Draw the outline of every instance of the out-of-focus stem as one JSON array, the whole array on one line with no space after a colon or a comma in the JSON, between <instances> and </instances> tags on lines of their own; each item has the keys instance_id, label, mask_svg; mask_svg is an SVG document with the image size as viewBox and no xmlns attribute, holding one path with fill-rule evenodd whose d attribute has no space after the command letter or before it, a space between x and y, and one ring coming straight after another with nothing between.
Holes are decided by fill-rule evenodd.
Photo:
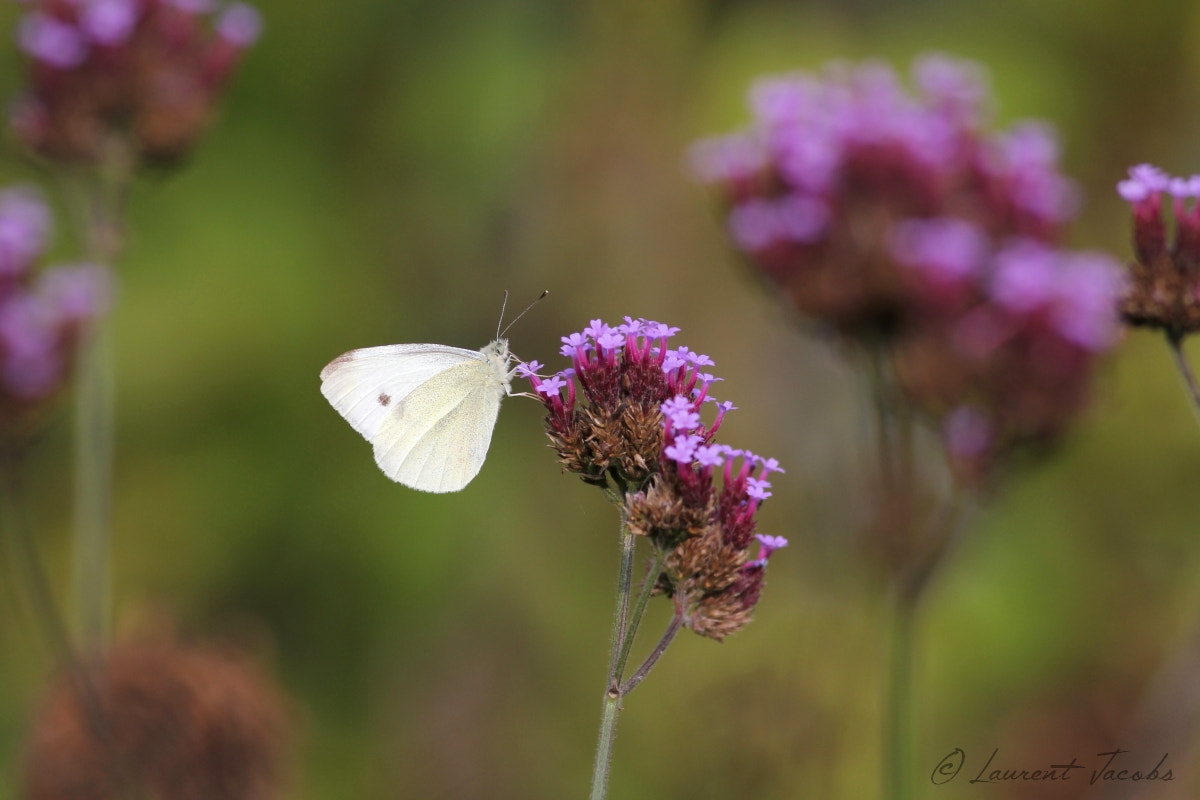
<instances>
[{"instance_id":1,"label":"out-of-focus stem","mask_svg":"<svg viewBox=\"0 0 1200 800\"><path fill-rule=\"evenodd\" d=\"M873 347L868 351L869 381L869 391L873 409L876 440L876 455L880 468L880 477L883 496L890 497L896 493L898 482L896 462L897 448L894 410L892 406L891 387L887 367L886 354L878 347Z\"/></svg>"},{"instance_id":2,"label":"out-of-focus stem","mask_svg":"<svg viewBox=\"0 0 1200 800\"><path fill-rule=\"evenodd\" d=\"M19 480L20 461L0 457L0 532L11 546L11 555L38 627L46 638L56 657L66 663L74 662L73 649L64 623L57 609L49 583L45 575L21 505L22 495Z\"/></svg>"},{"instance_id":3,"label":"out-of-focus stem","mask_svg":"<svg viewBox=\"0 0 1200 800\"><path fill-rule=\"evenodd\" d=\"M68 671L74 693L93 733L104 746L108 746L107 724L97 691L86 667L81 661L72 643L41 561L33 534L25 516L20 478L20 461L3 454L0 458L0 534L11 546L11 554L37 625L55 656Z\"/></svg>"},{"instance_id":4,"label":"out-of-focus stem","mask_svg":"<svg viewBox=\"0 0 1200 800\"><path fill-rule=\"evenodd\" d=\"M96 649L106 638L109 597L109 565L112 483L114 403L112 378L114 370L110 326L101 322L81 352L77 377L75 419L75 508L72 583L76 630L86 649Z\"/></svg>"},{"instance_id":5,"label":"out-of-focus stem","mask_svg":"<svg viewBox=\"0 0 1200 800\"><path fill-rule=\"evenodd\" d=\"M74 621L78 635L87 649L97 649L106 638L109 594L115 403L115 363L111 320L100 320L81 344L76 378L74 532L72 578ZM120 248L123 207L133 167L128 145L121 139L112 139L104 157L94 170L75 176L76 222L89 261L111 267Z\"/></svg>"},{"instance_id":6,"label":"out-of-focus stem","mask_svg":"<svg viewBox=\"0 0 1200 800\"><path fill-rule=\"evenodd\" d=\"M911 696L912 632L918 598L897 585L892 596L888 661L888 678L885 738L886 763L884 796L890 800L907 800L911 795L910 765L912 752L911 743L912 716L911 711Z\"/></svg>"},{"instance_id":7,"label":"out-of-focus stem","mask_svg":"<svg viewBox=\"0 0 1200 800\"><path fill-rule=\"evenodd\" d=\"M917 476L912 435L913 418L909 407L900 399L890 354L882 345L870 350L869 385L874 407L877 443L876 452L881 481L878 502L880 549L885 561L891 600L889 611L887 645L886 701L882 740L884 756L883 797L889 800L906 800L911 796L912 724L911 701L912 632L921 590L928 575L923 568L927 543L917 537L915 492Z\"/></svg>"}]
</instances>

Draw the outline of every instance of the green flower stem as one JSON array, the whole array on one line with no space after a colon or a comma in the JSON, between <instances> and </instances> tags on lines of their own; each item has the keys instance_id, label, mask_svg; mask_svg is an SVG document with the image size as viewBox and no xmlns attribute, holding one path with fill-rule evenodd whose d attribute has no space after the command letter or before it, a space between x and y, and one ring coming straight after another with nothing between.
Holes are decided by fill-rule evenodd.
<instances>
[{"instance_id":1,"label":"green flower stem","mask_svg":"<svg viewBox=\"0 0 1200 800\"><path fill-rule=\"evenodd\" d=\"M46 638L56 657L67 662L73 661L73 650L64 624L55 604L52 591L42 568L21 504L22 493L19 479L20 461L5 458L0 468L0 531L12 549L10 553L36 621L37 626Z\"/></svg>"},{"instance_id":2,"label":"green flower stem","mask_svg":"<svg viewBox=\"0 0 1200 800\"><path fill-rule=\"evenodd\" d=\"M911 409L898 396L890 353L881 345L871 349L868 377L876 425L876 452L881 480L877 512L891 522L883 546L891 596L887 649L886 704L883 725L884 780L883 795L888 800L909 800L913 788L910 772L912 762L912 710L911 706L912 632L920 594L938 561L946 538L939 529L936 543L928 553L929 537L917 537L913 497L916 478Z\"/></svg>"},{"instance_id":3,"label":"green flower stem","mask_svg":"<svg viewBox=\"0 0 1200 800\"><path fill-rule=\"evenodd\" d=\"M107 725L96 688L74 649L43 568L32 533L23 509L19 458L0 457L0 535L11 547L10 552L38 627L54 654L68 670L76 697L91 729L104 746L108 746Z\"/></svg>"},{"instance_id":4,"label":"green flower stem","mask_svg":"<svg viewBox=\"0 0 1200 800\"><path fill-rule=\"evenodd\" d=\"M880 467L880 479L884 496L893 496L896 492L898 483L896 459L897 455L896 428L890 381L886 356L880 347L871 347L868 353L868 372L869 392L872 402L876 439L876 454Z\"/></svg>"},{"instance_id":5,"label":"green flower stem","mask_svg":"<svg viewBox=\"0 0 1200 800\"><path fill-rule=\"evenodd\" d=\"M682 626L683 620L682 614L677 609L659 642L643 663L627 681L621 685L619 694L623 697L629 694L646 676L662 655Z\"/></svg>"},{"instance_id":6,"label":"green flower stem","mask_svg":"<svg viewBox=\"0 0 1200 800\"><path fill-rule=\"evenodd\" d=\"M1200 421L1200 386L1182 349L1183 334L1167 331L1167 340L1173 356L1174 362L1186 392L1191 402L1192 409L1199 423Z\"/></svg>"},{"instance_id":7,"label":"green flower stem","mask_svg":"<svg viewBox=\"0 0 1200 800\"><path fill-rule=\"evenodd\" d=\"M621 698L619 686L606 691L603 704L600 730L589 800L603 800L606 796L609 771L611 763L612 747L615 737L615 730L618 713L620 709Z\"/></svg>"},{"instance_id":8,"label":"green flower stem","mask_svg":"<svg viewBox=\"0 0 1200 800\"><path fill-rule=\"evenodd\" d=\"M667 555L666 551L658 550L631 612L630 597L633 581L634 557L637 537L628 530L622 508L621 533L621 558L610 648L609 670L602 708L602 717L593 771L590 800L602 800L606 795L617 719L624 697L642 680L657 661L678 630L681 622L678 613L654 650L629 681L622 685L622 679L635 637Z\"/></svg>"},{"instance_id":9,"label":"green flower stem","mask_svg":"<svg viewBox=\"0 0 1200 800\"><path fill-rule=\"evenodd\" d=\"M627 635L629 623L628 616L636 542L636 537L626 529L624 512L622 508L621 533L621 551L617 590L617 603L614 612L612 633L610 639L610 657L607 677L609 686L615 685L619 679L619 660Z\"/></svg>"},{"instance_id":10,"label":"green flower stem","mask_svg":"<svg viewBox=\"0 0 1200 800\"><path fill-rule=\"evenodd\" d=\"M659 549L656 553L655 560L647 573L631 616L627 628L614 671L610 674L610 678L620 681L622 677L642 618L660 574L667 555L667 551ZM621 695L628 694L627 690L623 690Z\"/></svg>"},{"instance_id":11,"label":"green flower stem","mask_svg":"<svg viewBox=\"0 0 1200 800\"><path fill-rule=\"evenodd\" d=\"M106 638L109 595L109 565L112 483L114 400L113 383L114 364L111 327L102 321L81 350L77 377L75 419L75 508L72 583L76 631L87 649L97 649Z\"/></svg>"},{"instance_id":12,"label":"green flower stem","mask_svg":"<svg viewBox=\"0 0 1200 800\"><path fill-rule=\"evenodd\" d=\"M106 638L109 599L112 497L113 493L115 362L111 322L100 320L81 344L76 375L74 533L72 576L72 594L76 631L87 649L97 649ZM75 202L77 224L88 261L111 267L121 247L121 220L134 165L127 141L114 136L96 169L71 174L68 188Z\"/></svg>"},{"instance_id":13,"label":"green flower stem","mask_svg":"<svg viewBox=\"0 0 1200 800\"><path fill-rule=\"evenodd\" d=\"M602 717L593 771L590 800L602 800L606 795L616 724L621 701L619 663L629 628L628 613L636 541L634 535L627 529L624 511L622 507L621 520L621 553L618 577L616 607L614 612L607 683L602 709Z\"/></svg>"},{"instance_id":14,"label":"green flower stem","mask_svg":"<svg viewBox=\"0 0 1200 800\"><path fill-rule=\"evenodd\" d=\"M889 629L888 680L884 750L886 757L884 796L890 800L907 800L911 795L911 778L909 771L912 760L911 744L912 736L911 692L912 638L917 601L917 597L898 581L893 591Z\"/></svg>"}]
</instances>

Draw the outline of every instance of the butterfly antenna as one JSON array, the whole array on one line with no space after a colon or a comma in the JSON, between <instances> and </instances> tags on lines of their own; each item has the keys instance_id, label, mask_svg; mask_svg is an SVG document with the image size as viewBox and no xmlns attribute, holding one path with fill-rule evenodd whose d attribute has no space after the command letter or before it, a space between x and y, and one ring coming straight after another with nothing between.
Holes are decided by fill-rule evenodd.
<instances>
[{"instance_id":1,"label":"butterfly antenna","mask_svg":"<svg viewBox=\"0 0 1200 800\"><path fill-rule=\"evenodd\" d=\"M497 338L503 337L511 327L539 302L549 295L549 290L545 290L534 300L509 323L503 330L498 332ZM507 290L505 293L505 302L507 299Z\"/></svg>"},{"instance_id":2,"label":"butterfly antenna","mask_svg":"<svg viewBox=\"0 0 1200 800\"><path fill-rule=\"evenodd\" d=\"M498 321L496 338L499 339L502 335L501 328L509 294L508 290L506 288L503 295L501 312Z\"/></svg>"}]
</instances>

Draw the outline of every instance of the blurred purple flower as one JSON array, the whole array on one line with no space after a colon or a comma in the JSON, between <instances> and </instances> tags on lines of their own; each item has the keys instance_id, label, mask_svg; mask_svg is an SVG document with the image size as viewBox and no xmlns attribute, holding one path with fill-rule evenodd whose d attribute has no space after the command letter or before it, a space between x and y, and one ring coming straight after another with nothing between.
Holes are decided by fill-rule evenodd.
<instances>
[{"instance_id":1,"label":"blurred purple flower","mask_svg":"<svg viewBox=\"0 0 1200 800\"><path fill-rule=\"evenodd\" d=\"M0 191L0 297L4 294L6 286L26 275L34 260L40 255L46 244L51 222L49 209L35 190L23 186Z\"/></svg>"},{"instance_id":2,"label":"blurred purple flower","mask_svg":"<svg viewBox=\"0 0 1200 800\"><path fill-rule=\"evenodd\" d=\"M263 27L260 14L248 5L236 2L218 11L211 0L36 0L28 3L17 27L18 44L28 60L27 87L10 112L10 123L20 143L37 154L54 160L94 162L110 153L113 141L124 141L139 159L168 164L184 154L207 126L222 89L248 47L256 41Z\"/></svg>"},{"instance_id":3,"label":"blurred purple flower","mask_svg":"<svg viewBox=\"0 0 1200 800\"><path fill-rule=\"evenodd\" d=\"M87 56L88 50L84 36L75 26L57 19L45 13L35 11L28 14L20 20L17 30L17 39L21 50L37 61L59 69L69 69L82 63Z\"/></svg>"},{"instance_id":4,"label":"blurred purple flower","mask_svg":"<svg viewBox=\"0 0 1200 800\"><path fill-rule=\"evenodd\" d=\"M128 40L138 19L139 9L136 0L88 0L81 7L79 19L79 27L87 37L98 44L112 47L122 44Z\"/></svg>"}]
</instances>

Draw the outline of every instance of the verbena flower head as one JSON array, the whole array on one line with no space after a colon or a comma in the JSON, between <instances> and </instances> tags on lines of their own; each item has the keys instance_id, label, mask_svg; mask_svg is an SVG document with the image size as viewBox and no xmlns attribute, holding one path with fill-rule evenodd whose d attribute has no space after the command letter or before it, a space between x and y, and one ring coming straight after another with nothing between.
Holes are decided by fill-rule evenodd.
<instances>
[{"instance_id":1,"label":"verbena flower head","mask_svg":"<svg viewBox=\"0 0 1200 800\"><path fill-rule=\"evenodd\" d=\"M879 337L904 324L925 297L905 283L890 250L896 227L907 221L954 217L971 223L987 238L1022 236L1052 243L1076 209L1074 186L1057 171L1057 145L1053 132L1041 123L1025 123L998 134L985 131L990 97L980 68L939 55L919 59L912 68L915 91L909 92L888 65L871 62L859 65L836 62L819 75L801 73L759 81L749 93L753 121L746 131L697 143L690 153L694 173L719 191L727 207L726 220L733 242L768 280L778 285L800 311L846 335ZM965 266L958 262L941 265L951 270Z\"/></svg>"},{"instance_id":2,"label":"verbena flower head","mask_svg":"<svg viewBox=\"0 0 1200 800\"><path fill-rule=\"evenodd\" d=\"M19 140L32 151L56 160L93 162L101 159L114 140L120 140L140 159L159 163L172 161L185 154L209 122L219 95L245 50L255 42L262 23L256 10L242 3L223 5L193 0L30 0L17 26L16 41L27 62L27 89L11 108L10 120Z\"/></svg>"},{"instance_id":3,"label":"verbena flower head","mask_svg":"<svg viewBox=\"0 0 1200 800\"><path fill-rule=\"evenodd\" d=\"M1117 193L1131 205L1134 258L1120 299L1120 311L1125 321L1131 325L1158 328L1178 337L1200 329L1200 176L1174 177L1148 163L1130 168L1128 178L1117 183Z\"/></svg>"},{"instance_id":4,"label":"verbena flower head","mask_svg":"<svg viewBox=\"0 0 1200 800\"><path fill-rule=\"evenodd\" d=\"M11 445L35 434L59 393L66 387L79 345L93 321L108 309L110 289L108 275L101 267L88 264L56 267L35 273L33 269L47 241L51 213L36 192L27 188L0 189L0 444Z\"/></svg>"},{"instance_id":5,"label":"verbena flower head","mask_svg":"<svg viewBox=\"0 0 1200 800\"><path fill-rule=\"evenodd\" d=\"M969 248L974 273L955 314L929 313L894 342L895 365L905 398L930 417L943 434L948 457L963 478L974 481L985 478L996 458L1022 445L1053 443L1087 404L1096 363L1115 343L1119 332L1115 304L1120 285L1120 268L1112 258L1098 253L1064 252L1032 239L1010 239L998 247ZM905 252L899 260L926 280L931 272L943 281L947 272ZM945 260L955 247L950 242L943 249L929 248L933 260Z\"/></svg>"},{"instance_id":6,"label":"verbena flower head","mask_svg":"<svg viewBox=\"0 0 1200 800\"><path fill-rule=\"evenodd\" d=\"M564 467L592 485L602 486L622 507L629 530L648 538L656 549L669 553L656 587L674 599L686 625L696 632L720 640L748 622L761 591L765 566L771 552L787 543L780 537L756 538L756 512L771 492L770 474L782 471L776 461L714 441L731 404L714 400L708 392L717 379L705 371L714 361L685 347L668 347L668 341L679 330L657 322L628 318L615 327L597 319L581 332L562 338L561 353L571 359L571 366L546 378L536 374L536 363L521 369L547 408L546 429ZM748 550L760 541L760 555L752 561Z\"/></svg>"},{"instance_id":7,"label":"verbena flower head","mask_svg":"<svg viewBox=\"0 0 1200 800\"><path fill-rule=\"evenodd\" d=\"M941 431L958 431L964 412L989 429L986 448L961 448L947 439L948 455L974 451L978 459L962 475L978 475L996 455L1020 443L1054 439L1083 406L1097 356L1113 346L1116 333L1115 304L1120 285L1117 265L1104 255L1066 251L1056 245L1078 206L1076 188L1058 170L1058 146L1051 128L1031 121L995 133L987 130L989 94L978 66L930 55L915 62L911 93L887 65L834 63L821 75L800 74L761 81L751 90L752 125L744 132L698 143L691 152L694 173L717 189L725 204L730 237L754 267L800 311L846 339L895 355L901 391Z\"/></svg>"}]
</instances>

